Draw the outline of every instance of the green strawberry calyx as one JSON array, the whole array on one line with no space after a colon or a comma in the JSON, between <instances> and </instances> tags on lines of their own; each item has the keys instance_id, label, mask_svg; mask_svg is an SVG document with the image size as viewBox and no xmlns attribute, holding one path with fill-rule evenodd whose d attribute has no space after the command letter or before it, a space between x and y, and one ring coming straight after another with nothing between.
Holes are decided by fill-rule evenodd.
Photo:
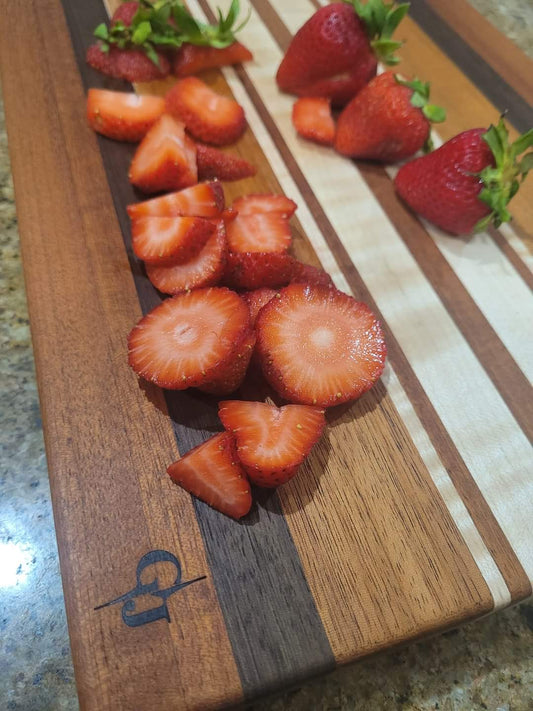
<instances>
[{"instance_id":1,"label":"green strawberry calyx","mask_svg":"<svg viewBox=\"0 0 533 711\"><path fill-rule=\"evenodd\" d=\"M522 134L513 143L509 143L509 134L502 116L496 126L492 125L482 136L483 140L488 144L494 157L494 166L487 166L478 175L482 182L483 186L478 198L491 208L491 212L476 224L474 231L483 231L491 222L497 227L511 219L507 206L533 166L533 151L527 150L533 147L533 128Z\"/></svg>"},{"instance_id":2,"label":"green strawberry calyx","mask_svg":"<svg viewBox=\"0 0 533 711\"><path fill-rule=\"evenodd\" d=\"M383 2L383 0L368 0L365 4L359 0L343 0L353 6L356 13L364 22L370 44L378 60L389 66L398 64L400 60L394 53L402 46L403 42L392 40L392 35L409 10L410 3Z\"/></svg>"},{"instance_id":3,"label":"green strawberry calyx","mask_svg":"<svg viewBox=\"0 0 533 711\"><path fill-rule=\"evenodd\" d=\"M178 49L183 43L220 48L227 47L235 41L235 35L248 22L249 16L235 28L234 26L240 11L239 0L233 0L226 16L217 7L218 23L213 25L200 22L192 16L183 3L176 0L140 0L138 9L132 20L131 25L127 26L120 19L109 26L102 22L94 31L94 35L99 39L102 51L108 52L111 46L123 49L141 49L159 67L159 61L156 49Z\"/></svg>"},{"instance_id":4,"label":"green strawberry calyx","mask_svg":"<svg viewBox=\"0 0 533 711\"><path fill-rule=\"evenodd\" d=\"M411 105L421 110L428 122L433 123L438 123L443 122L446 118L446 110L442 107L429 103L430 91L430 83L421 81L417 78L410 81L402 79L399 75L394 75L396 82L401 85L406 87L412 91L410 99ZM433 150L433 144L430 131L424 146L425 153Z\"/></svg>"}]
</instances>

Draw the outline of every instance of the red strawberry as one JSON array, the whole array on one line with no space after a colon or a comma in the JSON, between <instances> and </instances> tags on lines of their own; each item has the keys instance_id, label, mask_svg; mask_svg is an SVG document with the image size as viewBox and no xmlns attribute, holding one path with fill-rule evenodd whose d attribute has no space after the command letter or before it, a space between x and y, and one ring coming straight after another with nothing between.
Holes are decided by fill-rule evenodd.
<instances>
[{"instance_id":1,"label":"red strawberry","mask_svg":"<svg viewBox=\"0 0 533 711\"><path fill-rule=\"evenodd\" d=\"M331 99L334 106L343 106L376 74L378 58L387 63L397 63L392 53L402 44L389 39L407 11L408 5L385 4L382 0L371 0L364 5L357 0L350 2L336 2L320 8L313 15L298 31L292 40L277 72L276 80L281 90L301 96L321 96Z\"/></svg>"},{"instance_id":2,"label":"red strawberry","mask_svg":"<svg viewBox=\"0 0 533 711\"><path fill-rule=\"evenodd\" d=\"M185 42L176 54L172 66L172 70L175 75L180 78L197 74L201 71L218 67L240 63L245 61L249 61L253 59L252 53L243 45L236 41L227 47L221 48L193 45Z\"/></svg>"},{"instance_id":3,"label":"red strawberry","mask_svg":"<svg viewBox=\"0 0 533 711\"><path fill-rule=\"evenodd\" d=\"M127 206L128 215L133 219L148 216L159 216L163 217L180 216L194 216L208 218L216 218L222 213L225 203L222 185L217 182L205 182L184 189L180 191L135 204Z\"/></svg>"},{"instance_id":4,"label":"red strawberry","mask_svg":"<svg viewBox=\"0 0 533 711\"><path fill-rule=\"evenodd\" d=\"M234 181L254 176L257 172L256 167L252 165L247 161L241 158L222 151L210 146L201 144L197 144L197 163L199 179L204 180L217 179L227 181Z\"/></svg>"},{"instance_id":5,"label":"red strawberry","mask_svg":"<svg viewBox=\"0 0 533 711\"><path fill-rule=\"evenodd\" d=\"M115 25L119 22L121 22L126 26L130 26L136 14L140 7L140 3L135 1L127 1L121 3L116 9L112 15L110 24L111 26Z\"/></svg>"},{"instance_id":6,"label":"red strawberry","mask_svg":"<svg viewBox=\"0 0 533 711\"><path fill-rule=\"evenodd\" d=\"M293 106L292 115L292 122L298 134L307 139L323 145L332 145L335 137L335 123L331 111L330 100L323 97L304 97L297 100Z\"/></svg>"},{"instance_id":7,"label":"red strawberry","mask_svg":"<svg viewBox=\"0 0 533 711\"><path fill-rule=\"evenodd\" d=\"M297 208L296 203L283 195L277 194L248 194L238 198L233 202L232 206L238 213L242 215L262 213L276 214L289 219L294 213Z\"/></svg>"},{"instance_id":8,"label":"red strawberry","mask_svg":"<svg viewBox=\"0 0 533 711\"><path fill-rule=\"evenodd\" d=\"M295 259L293 262L292 270L290 279L290 283L301 283L311 285L330 287L335 287L329 274L322 269L313 265L305 264Z\"/></svg>"},{"instance_id":9,"label":"red strawberry","mask_svg":"<svg viewBox=\"0 0 533 711\"><path fill-rule=\"evenodd\" d=\"M162 114L164 110L164 101L162 97L104 90L92 88L88 90L87 103L87 115L89 123L94 130L110 138L122 141L135 142L140 141Z\"/></svg>"},{"instance_id":10,"label":"red strawberry","mask_svg":"<svg viewBox=\"0 0 533 711\"><path fill-rule=\"evenodd\" d=\"M184 262L196 256L214 231L215 227L210 221L203 218L191 217L166 217L150 216L136 219L132 223L132 242L133 250L137 257L151 264L164 264L171 260Z\"/></svg>"},{"instance_id":11,"label":"red strawberry","mask_svg":"<svg viewBox=\"0 0 533 711\"><path fill-rule=\"evenodd\" d=\"M186 125L187 129L195 139L217 145L225 145L235 142L242 134L247 126L243 108L234 100L216 93L202 81L196 77L187 77L178 81L166 95L165 99L167 112Z\"/></svg>"},{"instance_id":12,"label":"red strawberry","mask_svg":"<svg viewBox=\"0 0 533 711\"><path fill-rule=\"evenodd\" d=\"M288 284L291 277L294 258L284 252L257 252L237 253L229 252L227 256L227 264L221 281L231 288L252 290L264 287L275 288Z\"/></svg>"},{"instance_id":13,"label":"red strawberry","mask_svg":"<svg viewBox=\"0 0 533 711\"><path fill-rule=\"evenodd\" d=\"M234 400L221 402L219 408L219 416L226 430L234 435L237 443L237 455L251 481L259 486L275 487L284 483L294 476L298 468L320 437L325 426L324 410L306 405L287 405L280 408L261 402L247 402Z\"/></svg>"},{"instance_id":14,"label":"red strawberry","mask_svg":"<svg viewBox=\"0 0 533 711\"><path fill-rule=\"evenodd\" d=\"M262 307L272 299L275 297L278 292L270 288L265 287L241 293L241 297L244 299L248 306L250 311L250 318L252 325L254 325L258 314Z\"/></svg>"},{"instance_id":15,"label":"red strawberry","mask_svg":"<svg viewBox=\"0 0 533 711\"><path fill-rule=\"evenodd\" d=\"M394 182L397 192L412 209L439 227L453 234L466 234L483 229L492 222L497 226L512 218L506 206L533 165L533 152L526 153L519 162L518 157L533 145L533 129L529 130L510 145L504 121L500 119L498 125L486 129L471 129L456 136L431 153L405 164L398 172Z\"/></svg>"},{"instance_id":16,"label":"red strawberry","mask_svg":"<svg viewBox=\"0 0 533 711\"><path fill-rule=\"evenodd\" d=\"M224 368L220 368L216 375L212 378L210 382L198 387L203 391L218 397L225 396L235 391L242 383L246 374L254 349L256 338L255 333L251 327L249 331L235 351L231 360Z\"/></svg>"},{"instance_id":17,"label":"red strawberry","mask_svg":"<svg viewBox=\"0 0 533 711\"><path fill-rule=\"evenodd\" d=\"M267 213L239 215L227 226L228 249L233 252L286 252L291 243L291 231L287 219L276 214Z\"/></svg>"},{"instance_id":18,"label":"red strawberry","mask_svg":"<svg viewBox=\"0 0 533 711\"><path fill-rule=\"evenodd\" d=\"M167 190L178 190L193 185L197 182L196 148L192 141L185 134L185 127L164 113L146 135L138 147L131 164L129 174L130 182L144 192L149 193Z\"/></svg>"},{"instance_id":19,"label":"red strawberry","mask_svg":"<svg viewBox=\"0 0 533 711\"><path fill-rule=\"evenodd\" d=\"M222 221L215 233L210 237L198 253L186 262L177 261L161 265L145 264L147 275L152 284L161 292L167 294L177 294L184 291L197 288L217 285L220 281L225 270L227 247L224 227Z\"/></svg>"},{"instance_id":20,"label":"red strawberry","mask_svg":"<svg viewBox=\"0 0 533 711\"><path fill-rule=\"evenodd\" d=\"M191 450L177 461L168 467L167 472L174 481L187 491L222 513L238 520L248 513L252 504L250 486L236 455L236 445L231 434L224 432L213 436L209 439Z\"/></svg>"},{"instance_id":21,"label":"red strawberry","mask_svg":"<svg viewBox=\"0 0 533 711\"><path fill-rule=\"evenodd\" d=\"M170 73L170 64L167 58L161 52L157 52L158 66L141 50L135 49L123 49L112 46L105 52L100 44L96 44L89 47L86 54L86 61L91 67L104 74L116 78L123 79L130 82L146 82L164 78Z\"/></svg>"},{"instance_id":22,"label":"red strawberry","mask_svg":"<svg viewBox=\"0 0 533 711\"><path fill-rule=\"evenodd\" d=\"M250 328L248 308L241 298L229 289L213 287L188 291L164 301L141 319L128 335L128 359L130 365L138 375L164 388L180 390L209 383L232 359L243 338L249 334Z\"/></svg>"},{"instance_id":23,"label":"red strawberry","mask_svg":"<svg viewBox=\"0 0 533 711\"><path fill-rule=\"evenodd\" d=\"M257 343L256 347L266 379L279 394L291 402L327 407L355 399L369 389L381 375L385 364L386 348L380 324L366 305L339 291L325 287L292 284L279 292L279 298L273 299L261 309L256 321Z\"/></svg>"},{"instance_id":24,"label":"red strawberry","mask_svg":"<svg viewBox=\"0 0 533 711\"><path fill-rule=\"evenodd\" d=\"M338 118L335 147L338 152L353 158L377 160L383 162L396 162L411 156L428 143L430 135L430 122L437 122L445 120L445 111L439 107L428 104L429 96L429 84L415 80L411 82L401 80L391 72L385 72L370 81L345 108Z\"/></svg>"}]
</instances>

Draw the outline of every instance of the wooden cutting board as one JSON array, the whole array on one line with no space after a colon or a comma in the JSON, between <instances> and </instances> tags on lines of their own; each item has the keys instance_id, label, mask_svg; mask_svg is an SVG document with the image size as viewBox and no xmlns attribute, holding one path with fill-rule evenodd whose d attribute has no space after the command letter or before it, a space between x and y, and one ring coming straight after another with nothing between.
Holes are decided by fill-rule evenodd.
<instances>
[{"instance_id":1,"label":"wooden cutting board","mask_svg":"<svg viewBox=\"0 0 533 711\"><path fill-rule=\"evenodd\" d=\"M101 0L31 0L21 3L2 1L0 56L21 239L55 517L77 685L83 710L211 709L257 697L376 651L472 620L530 596L533 573L532 376L533 178L513 201L514 223L469 239L451 238L415 218L395 197L388 169L353 162L297 138L289 120L293 99L278 92L272 78L291 36L317 7L309 0L286 3L252 0L250 20L240 37L254 52L255 62L206 77L220 92L232 93L245 109L250 128L233 150L259 166L257 178L226 186L227 201L247 192L282 191L299 203L293 223L294 251L301 260L324 265L340 288L369 303L384 322L389 350L388 366L381 381L354 405L330 413L328 430L297 478L277 492L259 493L257 506L241 524L227 519L175 487L164 473L168 464L220 428L215 401L196 392L168 393L139 382L126 363L126 333L159 299L132 253L125 206L137 199L126 179L133 148L95 136L84 119L87 87L118 86L90 70L83 61L93 28L107 17ZM463 1L417 0L398 34L405 41L401 71L432 80L434 101L448 108L448 120L438 128L442 140L470 127L487 126L505 109L514 135L533 125L533 64ZM193 14L213 16L207 0L190 0Z\"/></svg>"}]
</instances>

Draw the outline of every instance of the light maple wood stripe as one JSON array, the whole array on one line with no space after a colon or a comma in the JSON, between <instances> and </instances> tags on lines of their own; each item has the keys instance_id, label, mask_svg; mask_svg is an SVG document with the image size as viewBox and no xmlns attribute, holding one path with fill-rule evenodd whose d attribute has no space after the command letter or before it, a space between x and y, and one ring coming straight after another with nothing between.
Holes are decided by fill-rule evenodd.
<instances>
[{"instance_id":1,"label":"light maple wood stripe","mask_svg":"<svg viewBox=\"0 0 533 711\"><path fill-rule=\"evenodd\" d=\"M520 524L513 515L513 492L515 501L521 500L530 485L522 464L530 459L531 453L527 440L518 429L508 410L439 301L383 213L376 210L375 202L352 164L334 155L322 155L318 166L313 146L305 145L295 137L290 118L292 99L277 92L273 78L282 55L256 15L252 12L252 20L243 31L244 41L255 47L260 73L251 65L247 70L287 144L323 206L326 214L349 250L357 259L358 269L374 297L461 454L481 488L505 533L529 575L533 572L532 552L522 533L530 512L517 508ZM464 430L473 422L477 424L473 447ZM494 428L498 428L499 436L495 442ZM498 445L499 440L506 443L505 450ZM493 486L497 475L500 487Z\"/></svg>"},{"instance_id":2,"label":"light maple wood stripe","mask_svg":"<svg viewBox=\"0 0 533 711\"><path fill-rule=\"evenodd\" d=\"M81 707L87 709L125 709L161 707L204 708L241 698L239 681L189 496L175 491L165 474L166 464L178 455L160 392L149 387L143 392L126 364L124 336L141 314L94 134L86 125L84 97L60 5L49 0L2 5L0 16L2 77L24 266L66 604ZM135 587L135 570L140 557L153 548L166 548L181 558L184 580L205 574L209 578L185 589L168 601L170 617L180 619L180 627L162 622L142 628L142 635L122 623L119 605L97 611L93 608ZM200 673L204 678L201 687L191 683ZM21 91L20 76L27 78ZM120 537L115 531L120 517Z\"/></svg>"}]
</instances>

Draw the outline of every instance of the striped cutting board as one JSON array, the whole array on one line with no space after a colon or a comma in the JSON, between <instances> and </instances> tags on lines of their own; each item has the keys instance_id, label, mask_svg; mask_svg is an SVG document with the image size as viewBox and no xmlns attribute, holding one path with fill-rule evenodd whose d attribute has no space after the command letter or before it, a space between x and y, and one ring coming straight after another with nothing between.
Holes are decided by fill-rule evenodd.
<instances>
[{"instance_id":1,"label":"striped cutting board","mask_svg":"<svg viewBox=\"0 0 533 711\"><path fill-rule=\"evenodd\" d=\"M136 199L125 178L133 148L96 137L85 123L84 93L89 86L117 86L88 69L83 59L93 28L107 17L101 0L28 0L22 4L2 0L0 56L27 288L64 588L80 702L85 710L211 709L256 697L376 651L457 625L528 597L533 576L533 515L532 412L533 332L532 266L533 178L513 201L514 224L467 239L451 238L412 216L395 197L389 168L356 164L296 138L290 120L292 98L279 93L272 78L292 35L318 5L310 0L242 2L252 12L241 38L254 52L255 62L207 75L218 91L232 93L246 110L250 128L234 150L260 166L257 178L226 187L228 201L245 192L283 191L298 203L294 251L303 261L322 263L342 289L369 303L384 322L390 355L384 377L374 389L350 407L331 414L329 430L296 479L276 493L262 493L255 511L238 525L171 485L165 466L219 428L214 400L195 392L167 393L140 383L126 365L125 337L130 327L159 300L131 252L125 205ZM473 126L485 126L506 109L514 135L533 125L533 65L462 0L415 2L398 35L406 40L401 71L433 80L433 99L448 109L448 121L439 128L441 140ZM206 0L189 0L195 15L214 16Z\"/></svg>"}]
</instances>

